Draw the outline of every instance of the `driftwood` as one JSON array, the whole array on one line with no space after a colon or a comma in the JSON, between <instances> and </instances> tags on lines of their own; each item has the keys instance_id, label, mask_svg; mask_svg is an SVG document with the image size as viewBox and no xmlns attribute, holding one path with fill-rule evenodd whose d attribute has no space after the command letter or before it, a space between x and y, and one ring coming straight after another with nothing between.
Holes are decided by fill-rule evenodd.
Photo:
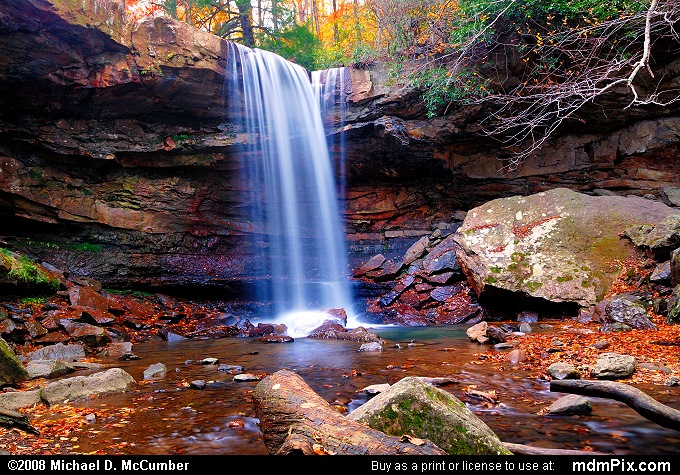
<instances>
[{"instance_id":1,"label":"driftwood","mask_svg":"<svg viewBox=\"0 0 680 475\"><path fill-rule=\"evenodd\" d=\"M0 425L11 428L16 428L28 433L36 435L40 434L39 430L32 426L26 416L18 412L0 408Z\"/></svg>"},{"instance_id":2,"label":"driftwood","mask_svg":"<svg viewBox=\"0 0 680 475\"><path fill-rule=\"evenodd\" d=\"M544 448L512 443L503 442L503 445L515 455L572 455L612 455L602 452L584 451L580 450Z\"/></svg>"},{"instance_id":3,"label":"driftwood","mask_svg":"<svg viewBox=\"0 0 680 475\"><path fill-rule=\"evenodd\" d=\"M569 380L551 380L550 385L550 391L568 393L613 399L626 404L647 419L663 427L675 430L680 430L680 410L664 405L642 391L627 384L611 381Z\"/></svg>"},{"instance_id":4,"label":"driftwood","mask_svg":"<svg viewBox=\"0 0 680 475\"><path fill-rule=\"evenodd\" d=\"M447 455L444 451L430 441L407 436L395 437L350 420L332 408L328 402L312 390L298 374L288 370L280 370L259 382L253 391L253 401L264 443L270 454L286 454L309 455L316 454L361 455Z\"/></svg>"}]
</instances>

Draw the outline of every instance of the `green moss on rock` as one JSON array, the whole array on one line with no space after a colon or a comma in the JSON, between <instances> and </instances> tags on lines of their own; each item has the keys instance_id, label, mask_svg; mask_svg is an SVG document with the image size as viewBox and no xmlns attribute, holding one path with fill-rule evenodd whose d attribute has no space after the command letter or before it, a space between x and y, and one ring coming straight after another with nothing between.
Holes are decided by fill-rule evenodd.
<instances>
[{"instance_id":1,"label":"green moss on rock","mask_svg":"<svg viewBox=\"0 0 680 475\"><path fill-rule=\"evenodd\" d=\"M14 352L4 339L0 337L0 387L14 384L15 383L29 379L29 376L27 371Z\"/></svg>"},{"instance_id":2,"label":"green moss on rock","mask_svg":"<svg viewBox=\"0 0 680 475\"><path fill-rule=\"evenodd\" d=\"M419 438L428 439L451 455L474 455L511 454L490 428L453 395L415 377L406 377L393 385L386 391L378 395L365 404L348 415L350 419L366 424L372 428L393 436L397 436L409 434Z\"/></svg>"}]
</instances>

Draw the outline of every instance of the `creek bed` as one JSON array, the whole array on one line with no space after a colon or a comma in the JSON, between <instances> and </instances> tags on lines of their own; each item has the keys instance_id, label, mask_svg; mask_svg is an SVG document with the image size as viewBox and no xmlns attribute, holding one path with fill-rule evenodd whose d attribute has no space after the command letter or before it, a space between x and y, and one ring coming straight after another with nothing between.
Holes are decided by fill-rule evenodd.
<instances>
[{"instance_id":1,"label":"creek bed","mask_svg":"<svg viewBox=\"0 0 680 475\"><path fill-rule=\"evenodd\" d=\"M469 341L465 333L466 325L424 327L379 327L370 329L385 339L383 352L358 352L358 342L301 338L289 343L264 343L254 338L227 338L170 342L157 341L135 344L133 351L140 360L101 359L105 367L122 367L140 383L132 392L71 404L83 408L117 410L89 425L86 434L78 440L79 452L86 453L99 449L106 453L150 455L184 454L237 455L266 455L267 451L262 441L250 394L257 381L234 381L234 374L218 370L218 365L201 365L200 360L211 357L224 364L242 366L245 372L261 375L284 369L295 371L324 399L349 412L369 399L361 390L368 385L395 382L406 376L451 377L458 382L442 387L466 403L503 441L540 447L597 451L621 455L680 454L680 433L659 426L643 418L623 403L601 398L589 398L594 410L587 416L542 416L539 411L564 394L550 392L548 383L518 367L480 362L480 355L489 349ZM650 386L641 388L661 402L677 408L680 391L677 387ZM144 381L144 369L159 361L167 366L167 376L161 380ZM484 392L496 391L497 404L470 398L464 391L471 388ZM206 380L206 388L201 390L186 387L194 380ZM560 332L556 325L549 331Z\"/></svg>"}]
</instances>

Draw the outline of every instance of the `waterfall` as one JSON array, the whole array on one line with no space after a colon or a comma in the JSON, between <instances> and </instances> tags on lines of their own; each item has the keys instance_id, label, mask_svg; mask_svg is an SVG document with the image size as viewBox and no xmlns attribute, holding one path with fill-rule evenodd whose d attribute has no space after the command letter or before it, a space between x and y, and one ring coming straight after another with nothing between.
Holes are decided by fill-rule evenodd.
<instances>
[{"instance_id":1,"label":"waterfall","mask_svg":"<svg viewBox=\"0 0 680 475\"><path fill-rule=\"evenodd\" d=\"M331 68L323 70L314 71L311 73L312 83L321 107L321 116L328 120L324 127L334 129L342 126L345 119L347 100L347 87L351 88L348 68ZM338 194L341 199L345 199L345 181L346 180L344 134L332 133L328 142L328 147L337 158L336 162L335 175L338 180Z\"/></svg>"},{"instance_id":2,"label":"waterfall","mask_svg":"<svg viewBox=\"0 0 680 475\"><path fill-rule=\"evenodd\" d=\"M320 103L306 70L270 52L232 44L230 60L236 69L234 77L238 78L237 90L242 93L244 121L242 125L248 136L257 138L244 156L244 188L250 190L250 217L254 223L262 223L264 230L258 235L266 254L262 256L260 272L266 277L267 286L262 284L263 298L273 303L275 321L287 325L290 337L305 336L325 320L330 319L345 323L332 309L344 309L350 322L354 318L344 232L339 208L338 191L322 121ZM262 189L259 196L253 193L253 189Z\"/></svg>"}]
</instances>

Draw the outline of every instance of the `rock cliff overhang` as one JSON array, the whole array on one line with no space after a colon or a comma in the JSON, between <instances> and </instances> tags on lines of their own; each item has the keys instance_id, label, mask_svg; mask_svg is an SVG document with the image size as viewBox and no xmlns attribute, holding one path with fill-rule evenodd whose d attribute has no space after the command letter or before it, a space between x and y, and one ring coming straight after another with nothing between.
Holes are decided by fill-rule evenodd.
<instances>
[{"instance_id":1,"label":"rock cliff overhang","mask_svg":"<svg viewBox=\"0 0 680 475\"><path fill-rule=\"evenodd\" d=\"M109 282L160 281L179 285L229 282L252 279L248 263L257 258L262 228L243 215L248 195L240 179L241 159L250 140L230 117L238 117L239 99L229 85L236 68L228 60L229 42L162 15L131 24L125 21L116 0L4 0L0 14L0 216L4 220L0 237L31 252L38 258ZM662 188L677 185L680 123L676 109L624 108L621 96L593 106L590 123L566 130L516 171L501 170L503 150L499 143L480 134L479 120L486 114L483 108L453 107L446 116L427 120L417 90L387 86L386 70L377 63L366 70L352 69L352 91L345 124L331 132L345 148L332 150L336 157L342 153L347 162L346 223L349 236L353 241L386 243L393 236L417 236L452 220L456 210L466 210L494 198L538 192L560 186L591 193L601 190L659 196ZM679 68L671 60L665 70L670 75Z\"/></svg>"}]
</instances>

